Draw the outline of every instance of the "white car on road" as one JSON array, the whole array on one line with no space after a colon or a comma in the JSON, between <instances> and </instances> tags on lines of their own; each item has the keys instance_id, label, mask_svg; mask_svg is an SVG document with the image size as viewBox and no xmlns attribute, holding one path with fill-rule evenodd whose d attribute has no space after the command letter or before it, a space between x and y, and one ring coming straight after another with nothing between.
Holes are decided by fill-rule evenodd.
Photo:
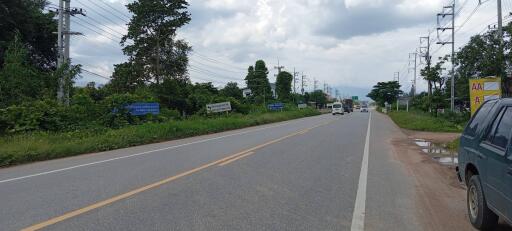
<instances>
[{"instance_id":1,"label":"white car on road","mask_svg":"<svg viewBox=\"0 0 512 231\"><path fill-rule=\"evenodd\" d=\"M368 112L368 106L367 105L363 105L360 110L362 112Z\"/></svg>"},{"instance_id":2,"label":"white car on road","mask_svg":"<svg viewBox=\"0 0 512 231\"><path fill-rule=\"evenodd\" d=\"M339 114L344 115L344 111L342 103L338 102L334 103L333 102L332 109L332 115L334 115Z\"/></svg>"}]
</instances>

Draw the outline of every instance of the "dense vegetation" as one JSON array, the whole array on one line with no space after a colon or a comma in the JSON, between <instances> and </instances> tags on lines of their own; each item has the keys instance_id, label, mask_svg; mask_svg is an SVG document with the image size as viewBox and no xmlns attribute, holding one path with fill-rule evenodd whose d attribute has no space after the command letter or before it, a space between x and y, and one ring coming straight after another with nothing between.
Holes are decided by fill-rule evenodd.
<instances>
[{"instance_id":1,"label":"dense vegetation","mask_svg":"<svg viewBox=\"0 0 512 231\"><path fill-rule=\"evenodd\" d=\"M318 115L319 111L312 109L301 110L289 108L283 112L269 113L255 112L248 115L236 114L228 116L222 115L209 118L195 117L185 120L179 120L175 121L171 120L164 122L152 122L131 126L127 126L117 129L110 129L102 127L97 127L86 130L72 131L55 133L49 132L41 132L23 133L6 137L0 140L0 167L16 164L50 159L75 155L85 153L109 150L167 140L224 131L239 128L258 125L309 116Z\"/></svg>"},{"instance_id":2,"label":"dense vegetation","mask_svg":"<svg viewBox=\"0 0 512 231\"><path fill-rule=\"evenodd\" d=\"M408 112L404 111L390 111L388 114L390 117L399 127L412 130L424 131L437 132L461 132L465 126L466 120L459 116L455 115L451 113L441 114L439 116L435 117L430 114L419 111L412 111Z\"/></svg>"},{"instance_id":3,"label":"dense vegetation","mask_svg":"<svg viewBox=\"0 0 512 231\"><path fill-rule=\"evenodd\" d=\"M0 166L11 164L110 149L187 136L208 133L317 114L310 110L298 111L292 103L309 101L312 95L319 103L326 103L326 96L322 91L303 95L291 94L292 74L283 71L277 76L276 97L272 93L268 77L268 68L263 60L256 61L254 65L247 68L247 75L242 77L253 94L243 98L240 86L234 82L227 83L223 88L217 88L211 83L191 83L188 73L188 57L193 48L185 40L177 39L178 30L192 20L187 1L152 1L142 0L130 2L127 7L132 14L127 33L120 42L128 61L115 65L111 79L107 84L99 86L93 82L81 87L73 84L82 70L81 65L70 62L57 67L57 36L53 33L57 27L55 14L44 10L48 3L44 0L5 0L0 3L1 20L0 25ZM135 102L156 102L160 104L160 115L132 116L125 106ZM228 115L213 115L206 112L206 104L230 101L233 111ZM267 113L265 103L277 102L287 103L287 109L281 113ZM63 98L56 94L61 85L64 90Z\"/></svg>"}]
</instances>

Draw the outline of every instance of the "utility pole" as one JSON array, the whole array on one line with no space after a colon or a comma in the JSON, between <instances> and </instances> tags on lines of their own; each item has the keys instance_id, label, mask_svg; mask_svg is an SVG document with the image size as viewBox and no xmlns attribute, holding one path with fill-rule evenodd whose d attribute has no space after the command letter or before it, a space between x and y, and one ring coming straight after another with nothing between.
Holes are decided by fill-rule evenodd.
<instances>
[{"instance_id":1,"label":"utility pole","mask_svg":"<svg viewBox=\"0 0 512 231\"><path fill-rule=\"evenodd\" d=\"M64 2L63 0L59 0L58 21L58 44L57 46L58 52L57 64L60 69L64 63L63 39L64 29L64 13L65 15L64 6ZM59 78L59 85L57 95L58 100L62 102L64 97L64 82L63 78Z\"/></svg>"},{"instance_id":2,"label":"utility pole","mask_svg":"<svg viewBox=\"0 0 512 231\"><path fill-rule=\"evenodd\" d=\"M306 81L307 81L306 76L306 74L305 76L303 72L302 71L301 82L301 91L302 95L304 95L305 87L307 86Z\"/></svg>"},{"instance_id":3,"label":"utility pole","mask_svg":"<svg viewBox=\"0 0 512 231\"><path fill-rule=\"evenodd\" d=\"M394 81L397 81L399 85L400 83L400 72L395 72L394 75ZM397 93L397 112L399 109L399 96Z\"/></svg>"},{"instance_id":4,"label":"utility pole","mask_svg":"<svg viewBox=\"0 0 512 231\"><path fill-rule=\"evenodd\" d=\"M71 22L70 17L79 14L85 16L83 9L71 8L70 4L71 0L59 0L58 19L58 45L57 43L58 53L57 64L60 69L64 64L71 64L70 55L70 37L73 35L81 35L81 33L71 31ZM69 104L69 89L65 92L64 88L65 82L64 75L59 80L59 85L57 95L58 100L66 104ZM67 70L64 70L66 76L68 75Z\"/></svg>"},{"instance_id":5,"label":"utility pole","mask_svg":"<svg viewBox=\"0 0 512 231\"><path fill-rule=\"evenodd\" d=\"M298 81L297 75L298 77L299 72L296 72L295 68L294 67L293 76L293 91L295 95L296 91L296 85Z\"/></svg>"},{"instance_id":6,"label":"utility pole","mask_svg":"<svg viewBox=\"0 0 512 231\"><path fill-rule=\"evenodd\" d=\"M431 71L430 70L431 66L430 46L430 35L424 37L420 37L420 56L424 58L426 62L427 70ZM427 79L428 85L428 96L430 100L430 98L432 94L432 83L430 79ZM425 42L426 40L426 46L424 46Z\"/></svg>"},{"instance_id":7,"label":"utility pole","mask_svg":"<svg viewBox=\"0 0 512 231\"><path fill-rule=\"evenodd\" d=\"M409 68L409 70L413 70L414 71L413 84L412 97L414 98L416 94L417 74L417 62L418 52L416 51L412 53L409 53L409 67L413 62L414 64L413 68ZM414 58L411 58L411 56L414 56Z\"/></svg>"},{"instance_id":8,"label":"utility pole","mask_svg":"<svg viewBox=\"0 0 512 231\"><path fill-rule=\"evenodd\" d=\"M437 18L438 26L437 31L439 43L438 41L437 44L445 45L447 44L451 44L452 46L452 52L451 56L452 70L451 75L452 73L451 80L451 97L450 101L451 107L451 111L454 112L455 110L455 67L454 63L455 59L455 0L453 0L453 1L452 5L448 6L444 6L442 12L437 14ZM440 39L439 32L443 32L446 30L451 30L452 34L451 39L451 41L443 41ZM441 19L446 17L447 16L451 16L452 18L452 26L450 27L441 27L440 20ZM446 13L445 10L450 10Z\"/></svg>"},{"instance_id":9,"label":"utility pole","mask_svg":"<svg viewBox=\"0 0 512 231\"><path fill-rule=\"evenodd\" d=\"M502 0L497 0L497 7L498 13L497 11L498 19L498 34L500 42L500 46L502 44L503 38L503 29L502 6Z\"/></svg>"},{"instance_id":10,"label":"utility pole","mask_svg":"<svg viewBox=\"0 0 512 231\"><path fill-rule=\"evenodd\" d=\"M286 68L285 67L280 65L279 58L278 60L278 65L273 67L275 68L273 69L277 69L278 70L278 74L275 76L278 77L276 76L282 72L282 69Z\"/></svg>"}]
</instances>

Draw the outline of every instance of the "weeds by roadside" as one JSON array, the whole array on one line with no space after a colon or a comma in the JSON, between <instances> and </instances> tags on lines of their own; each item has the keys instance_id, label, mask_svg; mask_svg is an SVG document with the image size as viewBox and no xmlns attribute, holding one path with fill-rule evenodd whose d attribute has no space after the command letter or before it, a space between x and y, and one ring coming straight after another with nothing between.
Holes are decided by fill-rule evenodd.
<instances>
[{"instance_id":1,"label":"weeds by roadside","mask_svg":"<svg viewBox=\"0 0 512 231\"><path fill-rule=\"evenodd\" d=\"M399 127L407 129L420 131L441 132L462 132L463 128L464 128L466 119L464 118L456 118L445 116L441 116L435 117L430 114L416 111L404 112L406 111L392 111L388 113L390 117Z\"/></svg>"},{"instance_id":2,"label":"weeds by roadside","mask_svg":"<svg viewBox=\"0 0 512 231\"><path fill-rule=\"evenodd\" d=\"M110 150L145 144L224 131L263 124L289 120L309 116L320 115L318 111L311 109L298 110L279 112L260 113L245 115L238 114L225 117L188 119L180 121L171 121L163 123L148 123L140 125L129 126L118 129L101 128L58 133L50 132L36 132L0 137L0 167L77 155L87 153Z\"/></svg>"}]
</instances>

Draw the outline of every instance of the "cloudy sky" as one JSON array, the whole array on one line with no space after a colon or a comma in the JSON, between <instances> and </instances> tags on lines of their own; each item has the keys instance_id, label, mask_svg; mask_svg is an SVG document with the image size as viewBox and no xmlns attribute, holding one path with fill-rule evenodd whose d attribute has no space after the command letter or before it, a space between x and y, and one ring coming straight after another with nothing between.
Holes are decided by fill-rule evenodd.
<instances>
[{"instance_id":1,"label":"cloudy sky","mask_svg":"<svg viewBox=\"0 0 512 231\"><path fill-rule=\"evenodd\" d=\"M272 70L270 76L272 82L277 71L272 68L280 63L288 71L296 71L307 76L307 90L312 90L316 78L318 89L322 89L325 83L340 91L340 96L365 95L376 82L393 80L394 72L400 72L403 91L409 91L414 72L408 70L409 53L414 52L419 46L419 37L430 35L433 42L434 58L450 53L450 46L442 47L436 44L436 16L450 0L189 0L192 22L177 33L192 45L194 52L191 57L190 77L195 82L211 81L219 87L229 81L239 81L242 85L247 67L262 58ZM85 35L72 38L72 60L83 65L85 69L105 77L110 77L114 64L125 61L119 43L120 37L125 33L130 14L124 6L128 0L72 0L72 6L85 9L88 17L78 16L72 18L72 29ZM496 1L488 1L478 7L478 0L457 0L456 47L465 44L470 36L483 32L487 26L496 22ZM79 84L91 81L103 83L109 80L85 72ZM512 10L512 0L504 0L504 16ZM418 76L418 90L424 90L426 85ZM448 38L449 32L440 34L442 40ZM54 5L58 0L51 0Z\"/></svg>"}]
</instances>

